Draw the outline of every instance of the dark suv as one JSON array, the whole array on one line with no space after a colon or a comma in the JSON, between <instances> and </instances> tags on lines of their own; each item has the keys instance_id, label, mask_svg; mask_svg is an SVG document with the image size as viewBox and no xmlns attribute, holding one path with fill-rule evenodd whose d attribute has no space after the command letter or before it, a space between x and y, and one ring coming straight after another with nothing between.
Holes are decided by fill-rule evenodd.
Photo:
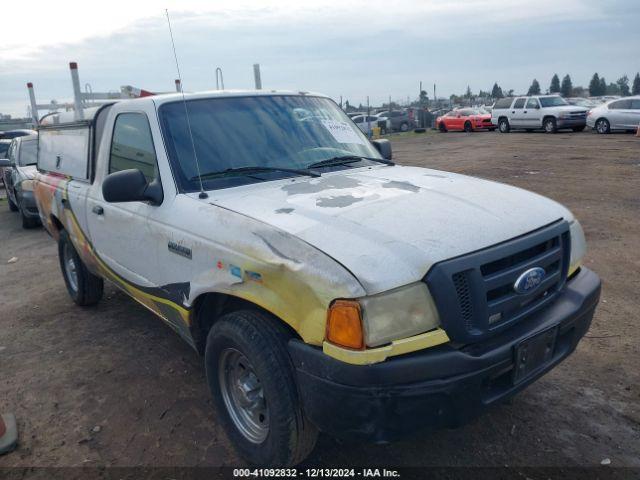
<instances>
[{"instance_id":1,"label":"dark suv","mask_svg":"<svg viewBox=\"0 0 640 480\"><path fill-rule=\"evenodd\" d=\"M377 114L378 117L384 117L388 118L391 122L391 130L405 132L416 126L414 120L409 116L408 112L404 111L384 111Z\"/></svg>"}]
</instances>

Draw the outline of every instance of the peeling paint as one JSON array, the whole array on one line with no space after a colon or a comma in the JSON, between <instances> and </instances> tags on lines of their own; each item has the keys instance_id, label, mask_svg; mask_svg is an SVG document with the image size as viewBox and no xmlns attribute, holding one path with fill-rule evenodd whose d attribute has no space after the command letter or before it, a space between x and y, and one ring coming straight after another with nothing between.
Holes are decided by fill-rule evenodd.
<instances>
[{"instance_id":1,"label":"peeling paint","mask_svg":"<svg viewBox=\"0 0 640 480\"><path fill-rule=\"evenodd\" d=\"M285 191L288 195L305 194L318 193L325 190L338 189L348 189L355 188L361 185L360 181L351 177L347 176L332 175L320 178L319 180L305 181L283 186L281 190Z\"/></svg>"},{"instance_id":2,"label":"peeling paint","mask_svg":"<svg viewBox=\"0 0 640 480\"><path fill-rule=\"evenodd\" d=\"M295 209L293 208L280 208L276 210L275 209L275 213L280 214L288 214L292 213Z\"/></svg>"},{"instance_id":3,"label":"peeling paint","mask_svg":"<svg viewBox=\"0 0 640 480\"><path fill-rule=\"evenodd\" d=\"M342 208L346 207L363 200L363 197L355 197L352 195L344 195L340 196L319 198L316 201L316 205L320 207L327 208Z\"/></svg>"},{"instance_id":4,"label":"peeling paint","mask_svg":"<svg viewBox=\"0 0 640 480\"><path fill-rule=\"evenodd\" d=\"M381 186L384 188L391 188L409 191L414 193L420 191L420 187L417 186L407 181L388 181Z\"/></svg>"}]
</instances>

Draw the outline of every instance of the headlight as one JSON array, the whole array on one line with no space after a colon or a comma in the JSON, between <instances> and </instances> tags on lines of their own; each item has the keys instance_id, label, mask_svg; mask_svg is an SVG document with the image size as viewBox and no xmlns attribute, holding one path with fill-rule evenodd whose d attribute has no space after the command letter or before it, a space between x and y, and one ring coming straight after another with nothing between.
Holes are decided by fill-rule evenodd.
<instances>
[{"instance_id":1,"label":"headlight","mask_svg":"<svg viewBox=\"0 0 640 480\"><path fill-rule=\"evenodd\" d=\"M366 297L355 300L336 300L330 308L328 318L326 339L331 342L349 348L360 349L368 347L375 347L432 330L439 326L439 317L433 300L426 285L421 282L379 294Z\"/></svg>"},{"instance_id":2,"label":"headlight","mask_svg":"<svg viewBox=\"0 0 640 480\"><path fill-rule=\"evenodd\" d=\"M574 219L570 225L571 251L570 259L569 274L570 275L576 271L580 266L583 258L586 252L586 242L583 230L578 220Z\"/></svg>"},{"instance_id":3,"label":"headlight","mask_svg":"<svg viewBox=\"0 0 640 480\"><path fill-rule=\"evenodd\" d=\"M408 286L360 299L362 310L365 344L370 347L375 347L400 339L419 334L436 328L439 324L439 317L433 300L425 283L420 282Z\"/></svg>"}]
</instances>

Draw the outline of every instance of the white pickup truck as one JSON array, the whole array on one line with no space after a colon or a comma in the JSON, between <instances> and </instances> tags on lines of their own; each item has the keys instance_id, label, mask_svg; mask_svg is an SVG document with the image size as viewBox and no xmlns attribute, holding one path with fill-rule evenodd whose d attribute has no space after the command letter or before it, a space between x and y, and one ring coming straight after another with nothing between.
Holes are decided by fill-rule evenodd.
<instances>
[{"instance_id":1,"label":"white pickup truck","mask_svg":"<svg viewBox=\"0 0 640 480\"><path fill-rule=\"evenodd\" d=\"M369 141L331 99L317 94L252 91L165 95L118 102L69 118L70 114L51 115L39 129L39 154L35 193L43 225L58 243L61 269L69 294L79 306L99 302L106 278L163 319L204 357L208 382L222 423L241 454L256 465L294 465L311 453L319 430L338 436L377 441L393 440L414 429L458 426L528 385L569 356L588 329L599 298L600 280L581 264L586 244L580 224L566 208L544 197L514 187L436 170L394 165L388 140Z\"/></svg>"}]
</instances>

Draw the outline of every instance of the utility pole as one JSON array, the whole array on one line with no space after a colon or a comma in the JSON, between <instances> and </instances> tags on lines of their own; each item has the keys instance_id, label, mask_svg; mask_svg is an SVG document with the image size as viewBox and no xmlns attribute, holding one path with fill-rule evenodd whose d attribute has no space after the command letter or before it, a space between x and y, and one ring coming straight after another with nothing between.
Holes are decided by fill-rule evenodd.
<instances>
[{"instance_id":1,"label":"utility pole","mask_svg":"<svg viewBox=\"0 0 640 480\"><path fill-rule=\"evenodd\" d=\"M257 90L261 90L262 88L261 80L260 65L257 63L253 65L254 75L255 89Z\"/></svg>"}]
</instances>

